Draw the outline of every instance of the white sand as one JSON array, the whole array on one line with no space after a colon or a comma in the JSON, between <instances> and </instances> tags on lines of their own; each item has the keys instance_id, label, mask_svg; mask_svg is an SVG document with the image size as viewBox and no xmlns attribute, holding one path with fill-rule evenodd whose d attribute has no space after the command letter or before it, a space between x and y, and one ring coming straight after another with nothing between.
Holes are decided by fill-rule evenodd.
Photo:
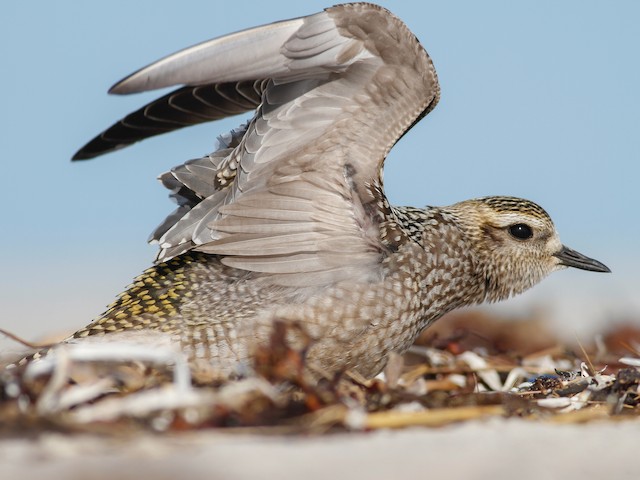
<instances>
[{"instance_id":1,"label":"white sand","mask_svg":"<svg viewBox=\"0 0 640 480\"><path fill-rule=\"evenodd\" d=\"M558 479L640 479L640 421L593 423L585 425L556 425L511 419L505 420L495 419L487 422L471 422L438 429L413 428L409 430L323 436L317 437L236 435L210 431L167 436L147 435L128 440L88 436L46 435L36 440L0 440L0 478L22 480L174 479L272 479L283 480L376 479L414 478L547 480Z\"/></svg>"}]
</instances>

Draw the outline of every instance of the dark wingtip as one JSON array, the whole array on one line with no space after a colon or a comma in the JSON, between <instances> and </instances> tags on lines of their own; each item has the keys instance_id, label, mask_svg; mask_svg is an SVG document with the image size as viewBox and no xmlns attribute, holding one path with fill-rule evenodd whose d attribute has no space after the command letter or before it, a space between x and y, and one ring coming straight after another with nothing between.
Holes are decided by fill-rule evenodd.
<instances>
[{"instance_id":1,"label":"dark wingtip","mask_svg":"<svg viewBox=\"0 0 640 480\"><path fill-rule=\"evenodd\" d=\"M131 113L95 137L74 154L72 161L88 160L123 148L150 137L166 133L197 124L220 119L255 109L261 102L262 90L256 86L258 81L235 82L197 86L187 86L173 91ZM113 86L109 92L118 94L129 93L126 78Z\"/></svg>"},{"instance_id":2,"label":"dark wingtip","mask_svg":"<svg viewBox=\"0 0 640 480\"><path fill-rule=\"evenodd\" d=\"M116 144L107 141L99 135L87 143L74 154L71 160L74 161L78 161L89 160L107 153L123 148L127 144Z\"/></svg>"},{"instance_id":3,"label":"dark wingtip","mask_svg":"<svg viewBox=\"0 0 640 480\"><path fill-rule=\"evenodd\" d=\"M79 150L72 156L71 161L77 161L88 160L93 158L99 154L92 154L84 150L84 146L83 148Z\"/></svg>"}]
</instances>

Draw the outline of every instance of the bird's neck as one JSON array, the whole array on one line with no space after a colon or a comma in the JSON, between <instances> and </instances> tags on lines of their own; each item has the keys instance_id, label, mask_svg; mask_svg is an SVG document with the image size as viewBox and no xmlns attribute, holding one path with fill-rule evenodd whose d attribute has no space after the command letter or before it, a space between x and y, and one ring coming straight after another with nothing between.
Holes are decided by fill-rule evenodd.
<instances>
[{"instance_id":1,"label":"bird's neck","mask_svg":"<svg viewBox=\"0 0 640 480\"><path fill-rule=\"evenodd\" d=\"M404 207L393 207L394 213L400 226L410 239L420 245L425 252L427 265L422 287L423 301L430 311L438 311L443 314L456 308L482 303L485 299L487 286L486 276L477 252L477 247L458 222L457 216L445 207L428 207L424 208Z\"/></svg>"}]
</instances>

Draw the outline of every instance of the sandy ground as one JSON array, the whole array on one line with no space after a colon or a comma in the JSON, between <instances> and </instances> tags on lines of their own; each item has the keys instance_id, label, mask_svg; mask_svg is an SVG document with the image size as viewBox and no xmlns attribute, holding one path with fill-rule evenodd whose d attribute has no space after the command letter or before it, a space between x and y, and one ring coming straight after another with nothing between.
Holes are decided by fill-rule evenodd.
<instances>
[{"instance_id":1,"label":"sandy ground","mask_svg":"<svg viewBox=\"0 0 640 480\"><path fill-rule=\"evenodd\" d=\"M414 429L312 437L229 434L210 431L167 436L146 435L123 440L84 435L46 434L34 440L0 440L0 477L4 479L90 480L109 479L239 479L271 478L280 480L299 479L356 479L433 478L498 480L503 479L640 479L639 449L640 421L592 423L584 425L559 425L513 420L494 419L489 421L460 424L438 429Z\"/></svg>"}]
</instances>

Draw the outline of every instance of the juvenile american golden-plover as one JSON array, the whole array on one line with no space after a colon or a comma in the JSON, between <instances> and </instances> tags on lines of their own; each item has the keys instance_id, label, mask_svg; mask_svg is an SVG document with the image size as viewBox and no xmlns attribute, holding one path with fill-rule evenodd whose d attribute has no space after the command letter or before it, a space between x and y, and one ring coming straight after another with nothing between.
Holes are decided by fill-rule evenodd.
<instances>
[{"instance_id":1,"label":"juvenile american golden-plover","mask_svg":"<svg viewBox=\"0 0 640 480\"><path fill-rule=\"evenodd\" d=\"M335 6L317 14L258 27L205 42L162 59L115 84L110 93L127 94L175 85L183 86L131 114L92 140L75 155L74 160L93 158L148 137L195 124L255 110L252 120L221 138L213 154L184 163L159 177L179 206L151 235L160 248L157 264L143 273L100 317L66 341L131 338L152 344L160 339L179 346L193 362L206 362L229 376L249 361L256 346L266 343L275 320L295 323L314 339L307 362L328 373L350 369L370 378L383 368L391 352L405 352L421 331L447 312L461 306L501 300L528 289L552 272L567 267L603 272L609 271L605 265L563 246L547 213L535 203L514 197L484 197L444 207L391 207L383 193L381 172L386 155L398 139L437 105L440 92L435 69L426 51L403 22L382 7L361 3Z\"/></svg>"}]
</instances>

